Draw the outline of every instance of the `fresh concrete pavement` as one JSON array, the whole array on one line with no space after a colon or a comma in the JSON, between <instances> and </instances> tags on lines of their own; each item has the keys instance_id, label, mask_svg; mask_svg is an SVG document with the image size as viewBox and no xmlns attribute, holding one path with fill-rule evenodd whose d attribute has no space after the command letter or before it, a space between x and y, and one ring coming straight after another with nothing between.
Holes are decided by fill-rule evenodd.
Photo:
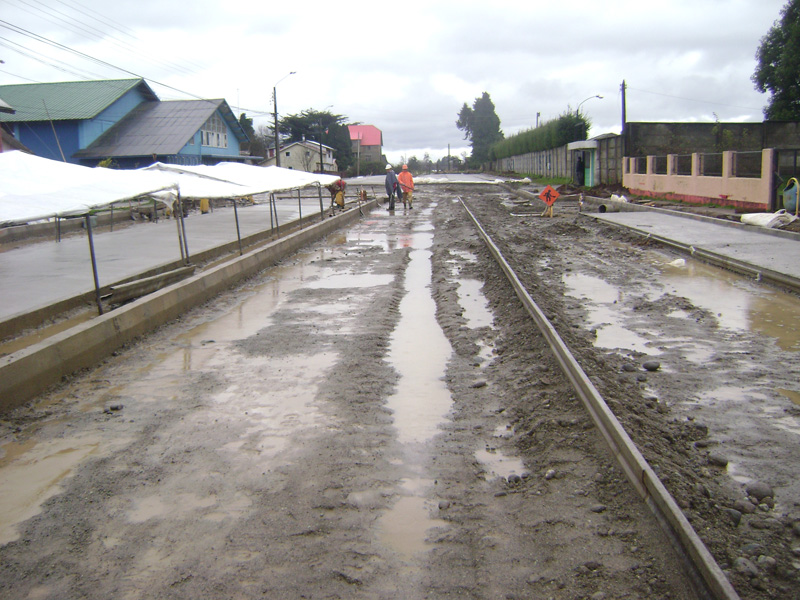
<instances>
[{"instance_id":1,"label":"fresh concrete pavement","mask_svg":"<svg viewBox=\"0 0 800 600\"><path fill-rule=\"evenodd\" d=\"M94 286L87 235L67 237L56 243L53 239L23 246L0 253L0 279L2 283L3 301L0 305L0 320L91 291ZM181 260L176 221L162 218L158 221L141 223L111 231L95 232L93 236L100 286L109 285L149 270L156 266ZM237 241L236 222L233 207L224 207L204 215L194 212L185 220L187 242L190 258L196 253ZM272 228L268 203L237 208L241 238ZM278 226L283 226L299 217L298 200L294 198L276 201ZM302 200L302 216L320 215L319 199L307 197ZM327 210L330 200L326 190L323 197L323 206Z\"/></svg>"},{"instance_id":2,"label":"fresh concrete pavement","mask_svg":"<svg viewBox=\"0 0 800 600\"><path fill-rule=\"evenodd\" d=\"M589 217L632 230L675 247L703 260L799 291L800 287L800 234L786 232L701 216L687 215L665 210L648 209L622 212L589 213Z\"/></svg>"}]
</instances>

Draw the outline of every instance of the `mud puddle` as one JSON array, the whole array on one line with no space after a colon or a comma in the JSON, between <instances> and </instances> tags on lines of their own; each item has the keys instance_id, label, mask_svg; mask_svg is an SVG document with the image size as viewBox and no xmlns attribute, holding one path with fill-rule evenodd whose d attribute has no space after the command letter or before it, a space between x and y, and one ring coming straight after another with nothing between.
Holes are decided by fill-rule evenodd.
<instances>
[{"instance_id":1,"label":"mud puddle","mask_svg":"<svg viewBox=\"0 0 800 600\"><path fill-rule=\"evenodd\" d=\"M68 390L53 395L38 404L40 408L72 403L75 412L23 430L15 440L0 446L0 545L18 538L17 525L37 514L46 500L59 493L63 482L75 473L87 459L107 456L127 444L151 415L170 408L183 393L189 375L204 373L225 373L222 379L228 383L208 396L204 406L176 424L170 434L176 436L207 428L209 422L240 431L239 438L221 440L217 451L231 460L275 459L301 429L316 426L321 417L314 402L318 384L304 374L331 368L336 358L333 352L290 356L268 362L259 357L247 357L232 348L232 342L253 335L270 324L273 315L294 290L312 280L319 286L326 274L325 261L331 250L324 249L298 256L292 264L271 270L265 281L238 289L239 301L221 316L210 318L175 336L165 347L155 348L149 360L112 381L99 373L94 380L84 383L82 391ZM180 486L173 482L158 494L138 499L128 515L132 523L157 516L163 507L174 506L171 498ZM218 502L195 504L186 495L182 507L200 509L209 514L225 514L227 509ZM116 419L114 436L105 434L106 425L97 422L103 410ZM349 285L356 287L380 284L384 279L352 277ZM345 285L341 279L330 278L333 285ZM265 392L263 381L276 382Z\"/></svg>"},{"instance_id":2,"label":"mud puddle","mask_svg":"<svg viewBox=\"0 0 800 600\"><path fill-rule=\"evenodd\" d=\"M800 351L800 322L797 299L783 291L763 286L730 272L689 259L680 259L668 262L660 255L653 255L649 258L660 271L659 283L630 292L599 277L580 273L566 273L564 279L569 295L582 300L589 315L589 326L595 329L597 336L596 347L619 348L656 355L661 353L657 346L663 343L663 332L632 329L629 325L631 311L625 304L627 300L643 296L652 301L665 293L687 298L693 305L713 312L722 327L741 331L754 332L774 338L781 349L788 351ZM695 362L707 360L714 350L708 346L697 345L697 341L687 338L670 342L687 344L686 356ZM664 316L674 318L691 318L687 313L676 310Z\"/></svg>"},{"instance_id":3,"label":"mud puddle","mask_svg":"<svg viewBox=\"0 0 800 600\"><path fill-rule=\"evenodd\" d=\"M398 441L402 446L401 468L410 475L402 481L392 508L379 519L378 528L379 538L383 544L407 560L426 550L426 534L433 526L446 524L432 516L436 509L428 498L434 482L424 477L425 465L430 456L426 446L439 432L451 408L452 398L444 380L445 373L452 349L436 319L436 308L431 289L432 270L430 249L433 239L430 220L416 224L413 234L399 237L398 243L410 248L408 265L405 272L405 293L399 305L400 319L391 336L388 359L399 375L395 393L386 401L392 413ZM420 212L427 218L432 208Z\"/></svg>"}]
</instances>

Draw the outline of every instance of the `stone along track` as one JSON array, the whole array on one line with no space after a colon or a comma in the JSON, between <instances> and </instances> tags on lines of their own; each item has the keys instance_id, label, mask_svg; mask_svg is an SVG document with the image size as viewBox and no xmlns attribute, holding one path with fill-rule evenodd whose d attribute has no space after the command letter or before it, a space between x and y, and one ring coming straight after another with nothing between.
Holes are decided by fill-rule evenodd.
<instances>
[{"instance_id":1,"label":"stone along track","mask_svg":"<svg viewBox=\"0 0 800 600\"><path fill-rule=\"evenodd\" d=\"M698 598L671 544L614 460L555 358L455 198L466 190L444 185L421 190L414 211L376 211L346 232L338 233L145 338L0 421L0 595L4 598L557 598ZM468 187L490 209L496 187Z\"/></svg>"}]
</instances>

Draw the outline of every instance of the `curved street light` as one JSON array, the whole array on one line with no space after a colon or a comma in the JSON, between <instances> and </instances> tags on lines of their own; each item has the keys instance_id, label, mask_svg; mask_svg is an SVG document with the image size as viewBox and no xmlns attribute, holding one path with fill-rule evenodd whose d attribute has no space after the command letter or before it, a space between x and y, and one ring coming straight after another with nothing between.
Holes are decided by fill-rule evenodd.
<instances>
[{"instance_id":1,"label":"curved street light","mask_svg":"<svg viewBox=\"0 0 800 600\"><path fill-rule=\"evenodd\" d=\"M294 71L290 72L275 83L273 87L274 124L275 146L276 166L280 167L280 148L278 126L278 114L276 94L276 88L278 84L291 75L295 74L297 72Z\"/></svg>"},{"instance_id":2,"label":"curved street light","mask_svg":"<svg viewBox=\"0 0 800 600\"><path fill-rule=\"evenodd\" d=\"M581 101L578 105L576 109L576 115L580 115L580 106L587 101L595 98L599 99L603 99L603 95L595 95L587 98Z\"/></svg>"}]
</instances>

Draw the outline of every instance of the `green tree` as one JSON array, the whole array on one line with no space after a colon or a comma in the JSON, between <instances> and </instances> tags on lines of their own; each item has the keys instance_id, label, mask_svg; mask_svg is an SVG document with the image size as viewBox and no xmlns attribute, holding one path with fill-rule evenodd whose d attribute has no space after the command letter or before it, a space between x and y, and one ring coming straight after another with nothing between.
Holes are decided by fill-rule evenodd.
<instances>
[{"instance_id":1,"label":"green tree","mask_svg":"<svg viewBox=\"0 0 800 600\"><path fill-rule=\"evenodd\" d=\"M345 116L334 114L328 111L319 111L312 109L307 109L299 114L289 115L281 119L279 126L280 133L288 136L288 143L295 142L305 139L316 141L333 148L333 154L341 171L348 169L354 162L351 142Z\"/></svg>"},{"instance_id":2,"label":"green tree","mask_svg":"<svg viewBox=\"0 0 800 600\"><path fill-rule=\"evenodd\" d=\"M470 141L472 152L471 160L475 164L481 164L489 160L489 151L492 145L505 138L500 128L500 120L495 111L495 107L488 93L483 91L482 97L474 99L472 109L465 102L460 111L456 123L457 127L465 132L465 139Z\"/></svg>"},{"instance_id":3,"label":"green tree","mask_svg":"<svg viewBox=\"0 0 800 600\"><path fill-rule=\"evenodd\" d=\"M241 149L248 152L252 156L266 157L266 148L272 143L265 140L262 134L255 131L254 126L253 119L247 117L246 113L241 113L239 119L239 123L247 136L249 141L241 145Z\"/></svg>"},{"instance_id":4,"label":"green tree","mask_svg":"<svg viewBox=\"0 0 800 600\"><path fill-rule=\"evenodd\" d=\"M767 34L762 38L756 54L757 66L752 79L757 90L763 93L767 92L771 94L767 105L764 110L764 115L767 120L785 120L796 121L800 120L800 0L789 0L781 11L781 19L775 22Z\"/></svg>"},{"instance_id":5,"label":"green tree","mask_svg":"<svg viewBox=\"0 0 800 600\"><path fill-rule=\"evenodd\" d=\"M247 117L246 113L242 112L239 118L239 123L242 128L251 142L255 135L255 131L253 125L253 119Z\"/></svg>"}]
</instances>

